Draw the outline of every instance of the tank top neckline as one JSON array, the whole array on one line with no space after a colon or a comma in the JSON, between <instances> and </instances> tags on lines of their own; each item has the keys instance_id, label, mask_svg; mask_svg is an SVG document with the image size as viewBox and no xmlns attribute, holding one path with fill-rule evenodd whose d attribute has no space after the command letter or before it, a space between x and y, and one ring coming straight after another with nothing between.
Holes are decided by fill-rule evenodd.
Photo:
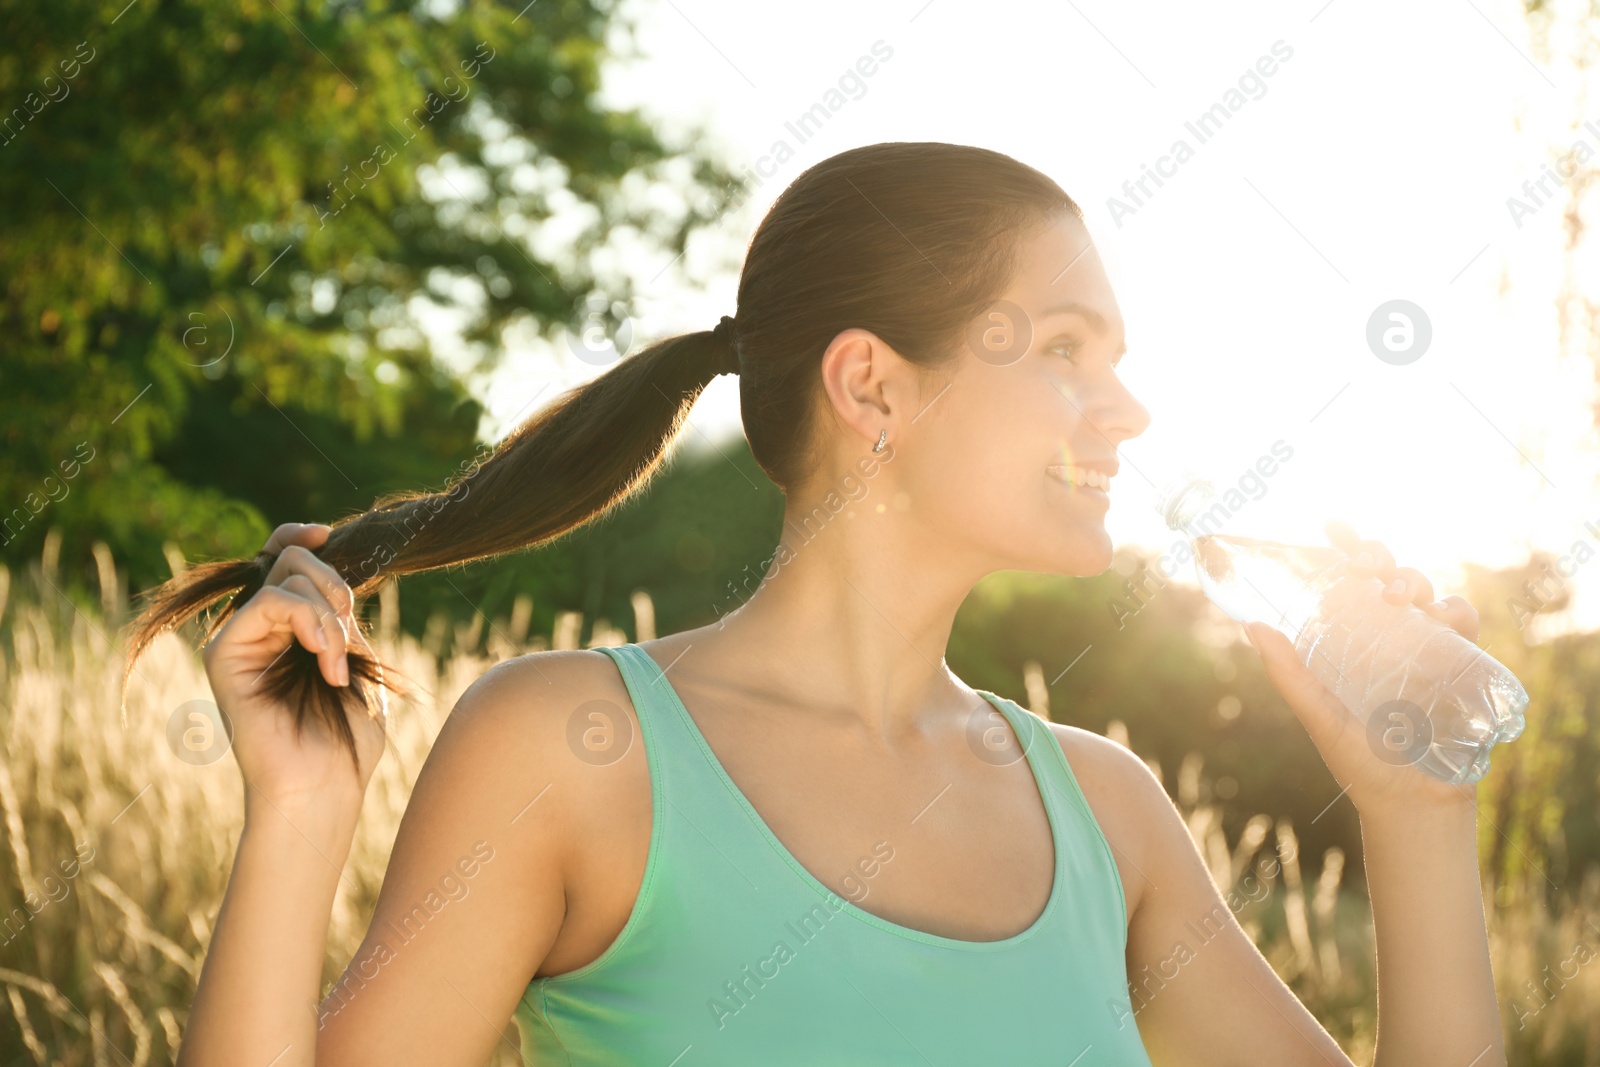
<instances>
[{"instance_id":1,"label":"tank top neckline","mask_svg":"<svg viewBox=\"0 0 1600 1067\"><path fill-rule=\"evenodd\" d=\"M638 656L637 666L649 672L649 685L663 684L667 702L687 734L704 755L708 765L741 810L747 815L757 833L796 874L804 885L829 901L834 910L899 937L959 951L974 952L1003 951L1025 943L1046 927L1058 909L1070 875L1065 854L1064 814L1033 752L1040 746L1051 744L1047 725L1033 723L1034 715L1020 710L1013 716L1008 701L985 689L974 690L1003 715L1019 740L1049 824L1053 855L1053 882L1044 908L1030 925L1012 936L995 941L973 941L948 937L897 924L861 908L831 890L804 867L775 834L732 779L708 743L660 665L641 645L632 642L613 648L627 656ZM655 830L660 824L659 805L652 815L651 850L642 884L648 886L658 847ZM647 743L662 743L642 721L646 711L636 708ZM653 785L652 796L659 801L661 794Z\"/></svg>"}]
</instances>

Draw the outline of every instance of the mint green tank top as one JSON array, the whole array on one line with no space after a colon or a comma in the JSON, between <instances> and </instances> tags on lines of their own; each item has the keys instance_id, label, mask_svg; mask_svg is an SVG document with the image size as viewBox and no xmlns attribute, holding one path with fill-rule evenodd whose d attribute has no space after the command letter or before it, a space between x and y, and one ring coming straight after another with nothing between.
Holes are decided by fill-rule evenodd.
<instances>
[{"instance_id":1,"label":"mint green tank top","mask_svg":"<svg viewBox=\"0 0 1600 1067\"><path fill-rule=\"evenodd\" d=\"M525 1062L536 1067L779 1065L1150 1067L1130 1003L1125 966L1127 907L1113 855L1054 735L1037 717L991 692L979 691L1009 722L1023 749L1048 815L1055 851L1054 882L1046 907L1032 926L1009 938L984 943L953 939L897 925L858 907L817 881L780 843L726 773L656 662L637 644L598 648L618 664L635 709L649 770L653 822L643 880L625 927L598 958L576 970L531 981L515 1011Z\"/></svg>"}]
</instances>

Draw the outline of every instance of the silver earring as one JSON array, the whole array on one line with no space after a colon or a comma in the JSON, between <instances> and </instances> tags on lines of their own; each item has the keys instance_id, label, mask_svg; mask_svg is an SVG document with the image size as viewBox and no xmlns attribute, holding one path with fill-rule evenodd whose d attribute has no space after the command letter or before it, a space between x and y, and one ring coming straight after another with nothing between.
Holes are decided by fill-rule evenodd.
<instances>
[{"instance_id":1,"label":"silver earring","mask_svg":"<svg viewBox=\"0 0 1600 1067\"><path fill-rule=\"evenodd\" d=\"M887 442L887 429L882 430L877 444L872 447L871 451L874 453L881 453Z\"/></svg>"}]
</instances>

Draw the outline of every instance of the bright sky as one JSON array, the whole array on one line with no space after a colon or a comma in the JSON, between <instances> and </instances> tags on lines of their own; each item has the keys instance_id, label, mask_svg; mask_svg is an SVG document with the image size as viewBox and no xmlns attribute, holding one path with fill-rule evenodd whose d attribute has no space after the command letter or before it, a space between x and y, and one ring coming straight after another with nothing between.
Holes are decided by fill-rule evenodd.
<instances>
[{"instance_id":1,"label":"bright sky","mask_svg":"<svg viewBox=\"0 0 1600 1067\"><path fill-rule=\"evenodd\" d=\"M707 328L735 308L738 260L766 205L808 165L849 147L886 140L937 140L993 147L1050 174L1079 202L1118 295L1130 344L1122 377L1153 415L1150 430L1125 446L1107 523L1115 541L1164 549L1174 541L1149 506L1153 491L1184 462L1231 484L1281 439L1294 454L1224 532L1322 543L1322 520L1337 516L1431 576L1440 595L1456 590L1461 561L1510 566L1537 546L1562 552L1586 538L1598 557L1577 569L1575 626L1600 627L1600 452L1591 419L1594 368L1577 342L1560 358L1554 309L1563 259L1562 200L1549 197L1516 225L1506 201L1581 138L1600 151L1600 102L1587 106L1563 47L1544 56L1511 0L1444 0L1402 5L1353 0L1228 5L988 2L980 9L946 0L866 4L828 0L784 9L722 0L635 2L642 61L613 64L605 80L610 104L639 107L669 130L686 121L704 122L736 172L786 141L796 154L760 185L749 205L672 267L655 259L624 264L640 284L636 339ZM487 394L494 419L525 417L532 390L548 382L543 398L598 371L569 356L560 338L519 347ZM1420 306L1432 327L1428 350L1404 366L1379 360L1367 343L1369 317L1393 299ZM893 53L818 133L804 143L788 127L879 42ZM736 382L722 377L701 398L692 421L709 438L739 432ZM1183 139L1192 151L1138 206L1122 191ZM1241 87L1228 121L1203 142L1186 125ZM1111 196L1137 209L1114 218Z\"/></svg>"}]
</instances>

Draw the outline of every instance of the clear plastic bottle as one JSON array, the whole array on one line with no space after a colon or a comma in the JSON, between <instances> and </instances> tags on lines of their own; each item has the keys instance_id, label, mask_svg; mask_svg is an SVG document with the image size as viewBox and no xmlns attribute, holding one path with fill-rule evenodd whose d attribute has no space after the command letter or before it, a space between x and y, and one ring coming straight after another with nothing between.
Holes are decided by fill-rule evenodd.
<instances>
[{"instance_id":1,"label":"clear plastic bottle","mask_svg":"<svg viewBox=\"0 0 1600 1067\"><path fill-rule=\"evenodd\" d=\"M1210 533L1206 515L1218 501L1211 483L1187 471L1162 492L1158 507L1168 527L1188 535L1202 589L1223 611L1240 622L1261 621L1285 634L1311 672L1364 724L1369 744L1380 758L1397 765L1410 764L1449 784L1476 783L1488 769L1491 746L1520 736L1530 696L1512 672L1480 648L1414 605L1398 605L1382 599L1382 580L1351 574L1345 552L1335 547L1302 546Z\"/></svg>"}]
</instances>

